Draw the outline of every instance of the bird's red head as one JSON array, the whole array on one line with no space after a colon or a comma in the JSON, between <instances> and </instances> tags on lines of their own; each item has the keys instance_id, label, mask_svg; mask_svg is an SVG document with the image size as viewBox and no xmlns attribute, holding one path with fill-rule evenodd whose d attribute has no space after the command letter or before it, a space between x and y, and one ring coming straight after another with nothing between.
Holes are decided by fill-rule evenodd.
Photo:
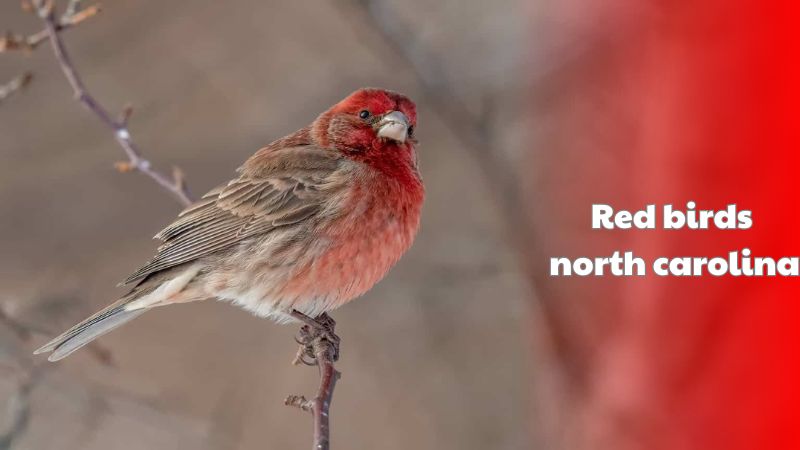
<instances>
[{"instance_id":1,"label":"bird's red head","mask_svg":"<svg viewBox=\"0 0 800 450\"><path fill-rule=\"evenodd\" d=\"M411 100L402 94L382 89L364 88L356 91L321 115L312 126L312 136L322 146L335 149L355 159L374 159L386 152L401 152L413 157L415 140L414 132L416 125L416 106Z\"/></svg>"}]
</instances>

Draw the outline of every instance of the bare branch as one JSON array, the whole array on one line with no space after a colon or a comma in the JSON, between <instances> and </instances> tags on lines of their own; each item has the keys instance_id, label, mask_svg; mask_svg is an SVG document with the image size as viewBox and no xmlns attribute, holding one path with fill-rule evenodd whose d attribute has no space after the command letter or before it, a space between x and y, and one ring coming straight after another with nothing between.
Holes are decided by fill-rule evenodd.
<instances>
[{"instance_id":1,"label":"bare branch","mask_svg":"<svg viewBox=\"0 0 800 450\"><path fill-rule=\"evenodd\" d=\"M338 358L339 339L335 334L335 322L325 313L316 319L312 319L294 310L291 315L307 324L301 327L298 341L301 345L301 350L294 362L301 361L311 365L317 365L319 369L320 383L316 396L310 400L301 395L293 395L285 398L284 405L297 407L312 414L314 431L312 450L330 450L330 427L329 416L335 385L341 374L335 368L334 363ZM311 362L306 361L310 356Z\"/></svg>"},{"instance_id":2,"label":"bare branch","mask_svg":"<svg viewBox=\"0 0 800 450\"><path fill-rule=\"evenodd\" d=\"M5 303L0 303L0 322L8 327L21 341L28 342L33 334L41 334L48 335L49 331L34 325L22 323L11 316L7 310Z\"/></svg>"},{"instance_id":3,"label":"bare branch","mask_svg":"<svg viewBox=\"0 0 800 450\"><path fill-rule=\"evenodd\" d=\"M17 338L23 342L29 342L34 335L51 336L55 334L52 330L49 330L36 325L24 322L14 317L6 302L0 302L0 324L5 325L15 334ZM110 350L100 344L95 342L90 342L86 347L94 359L105 366L114 366L113 356Z\"/></svg>"},{"instance_id":4,"label":"bare branch","mask_svg":"<svg viewBox=\"0 0 800 450\"><path fill-rule=\"evenodd\" d=\"M70 17L75 15L78 13L81 1L82 0L69 0L69 2L62 17L62 19Z\"/></svg>"},{"instance_id":5,"label":"bare branch","mask_svg":"<svg viewBox=\"0 0 800 450\"><path fill-rule=\"evenodd\" d=\"M128 159L125 171L135 170L147 176L170 193L184 206L191 203L192 199L184 182L168 176L154 169L150 161L143 157L127 126L127 120L129 113L123 113L121 120L114 119L111 113L105 108L89 93L71 60L59 33L59 24L56 19L53 8L41 0L37 0L33 3L45 25L45 31L61 69L73 90L75 98L114 132L115 139L125 153ZM97 12L86 12L87 8L66 19L65 23L76 24Z\"/></svg>"},{"instance_id":6,"label":"bare branch","mask_svg":"<svg viewBox=\"0 0 800 450\"><path fill-rule=\"evenodd\" d=\"M143 158L128 129L128 124L133 108L127 105L116 118L89 93L69 55L60 34L65 29L73 26L97 14L99 7L91 7L79 11L80 0L70 0L64 15L57 20L53 0L24 0L23 6L38 14L46 27L43 31L25 38L9 33L0 41L0 51L25 49L32 50L46 39L50 42L56 59L77 100L106 126L114 132L114 137L127 156L127 161L117 162L114 166L121 172L138 171L149 177L185 205L191 204L191 197L187 189L183 172L177 167L173 169L171 178L153 169L149 160ZM302 396L289 396L284 403L298 407L313 414L313 450L330 450L330 428L329 415L335 385L340 376L333 363L338 359L339 338L334 334L335 322L324 314L315 320L303 316L306 323L300 333L303 345L301 360L319 366L320 382L315 398L308 400ZM9 447L19 433L16 429L24 430L27 423L27 409L23 408L22 413L14 415L13 426L8 438L0 443L0 450L6 441ZM12 319L0 309L0 321L4 322L21 337L27 340L32 330ZM93 351L98 360L110 362L110 353L98 347ZM19 391L26 396L30 388Z\"/></svg>"},{"instance_id":7,"label":"bare branch","mask_svg":"<svg viewBox=\"0 0 800 450\"><path fill-rule=\"evenodd\" d=\"M122 112L120 114L118 119L118 123L122 124L126 126L127 126L131 117L133 113L133 106L130 104L126 104L123 108Z\"/></svg>"},{"instance_id":8,"label":"bare branch","mask_svg":"<svg viewBox=\"0 0 800 450\"><path fill-rule=\"evenodd\" d=\"M307 400L305 396L301 395L290 395L285 399L284 404L286 406L290 406L299 408L304 411L309 412L313 411L314 402Z\"/></svg>"},{"instance_id":9,"label":"bare branch","mask_svg":"<svg viewBox=\"0 0 800 450\"><path fill-rule=\"evenodd\" d=\"M14 444L22 435L27 430L30 419L30 393L39 381L41 372L34 367L28 373L24 381L20 385L17 390L9 399L7 405L8 415L10 418L8 428L0 434L0 450L10 450Z\"/></svg>"},{"instance_id":10,"label":"bare branch","mask_svg":"<svg viewBox=\"0 0 800 450\"><path fill-rule=\"evenodd\" d=\"M23 36L8 32L0 39L0 53L11 51L31 51L37 48L37 46L48 39L48 31L45 29L28 36ZM75 26L96 15L101 11L100 5L92 5L82 10L72 13L65 13L56 23L56 30L60 32ZM71 2L70 7L77 8L73 4L78 2ZM29 5L28 7L32 7L27 2L22 5Z\"/></svg>"},{"instance_id":11,"label":"bare branch","mask_svg":"<svg viewBox=\"0 0 800 450\"><path fill-rule=\"evenodd\" d=\"M28 72L16 77L7 83L0 86L0 103L16 93L24 89L32 81L33 75L29 72Z\"/></svg>"},{"instance_id":12,"label":"bare branch","mask_svg":"<svg viewBox=\"0 0 800 450\"><path fill-rule=\"evenodd\" d=\"M9 31L2 37L0 37L0 53L11 51L20 50L29 50L32 48L27 44L28 38L13 33Z\"/></svg>"},{"instance_id":13,"label":"bare branch","mask_svg":"<svg viewBox=\"0 0 800 450\"><path fill-rule=\"evenodd\" d=\"M56 26L59 32L67 28L77 25L101 12L101 8L99 4L96 4L85 8L79 11L70 12L70 7L74 10L79 1L71 1L66 13L61 17Z\"/></svg>"},{"instance_id":14,"label":"bare branch","mask_svg":"<svg viewBox=\"0 0 800 450\"><path fill-rule=\"evenodd\" d=\"M65 12L60 18L56 19L53 0L22 0L22 9L27 12L35 13L42 19L45 29L26 38L9 33L0 39L0 52L23 49L31 50L47 39L51 42L56 58L63 72L73 89L76 99L99 118L103 123L114 131L115 138L127 155L128 159L125 163L125 171L136 170L146 175L172 194L184 205L190 204L191 200L183 173L177 168L173 169L172 179L152 168L149 160L143 158L138 148L132 140L128 127L128 122L132 112L132 107L128 105L123 110L118 120L114 120L109 112L88 92L72 62L60 37L60 32L75 26L100 13L100 5L93 5L79 10L80 0L70 0ZM0 323L5 324L23 341L27 341L32 333L51 334L52 333L15 320L5 309L5 305L0 305ZM0 102L24 88L32 79L32 74L26 73L0 86ZM113 365L112 353L104 347L92 343L89 347L92 355L104 365ZM118 170L124 168L118 164Z\"/></svg>"},{"instance_id":15,"label":"bare branch","mask_svg":"<svg viewBox=\"0 0 800 450\"><path fill-rule=\"evenodd\" d=\"M329 342L322 340L319 345L315 346L315 356L318 363L320 378L320 383L316 397L313 401L312 412L314 419L314 444L313 448L317 450L328 450L330 446L330 429L329 414L335 385L341 375L334 367L333 358L334 351Z\"/></svg>"}]
</instances>

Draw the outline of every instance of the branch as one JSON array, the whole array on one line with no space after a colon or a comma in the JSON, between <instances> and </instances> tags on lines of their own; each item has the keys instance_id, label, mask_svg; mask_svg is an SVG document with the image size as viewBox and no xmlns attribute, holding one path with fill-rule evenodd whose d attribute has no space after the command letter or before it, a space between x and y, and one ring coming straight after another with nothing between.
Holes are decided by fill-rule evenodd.
<instances>
[{"instance_id":1,"label":"branch","mask_svg":"<svg viewBox=\"0 0 800 450\"><path fill-rule=\"evenodd\" d=\"M21 383L16 391L9 399L7 405L8 415L10 418L8 427L4 432L0 434L0 450L8 450L12 449L14 444L24 433L27 429L30 421L30 403L29 398L31 392L38 383L40 376L40 371L35 368L28 372L25 380Z\"/></svg>"},{"instance_id":2,"label":"branch","mask_svg":"<svg viewBox=\"0 0 800 450\"><path fill-rule=\"evenodd\" d=\"M51 336L54 335L53 331L28 323L16 319L8 306L7 302L0 302L0 324L5 325L20 341L25 342L30 341L33 335ZM107 366L114 366L114 361L112 353L109 349L94 341L89 343L86 348L94 359L101 364ZM0 446L0 450L2 450L2 446Z\"/></svg>"},{"instance_id":3,"label":"branch","mask_svg":"<svg viewBox=\"0 0 800 450\"><path fill-rule=\"evenodd\" d=\"M8 32L0 39L0 53L11 51L31 51L37 48L37 46L48 39L48 33L46 29L27 36L23 36ZM79 1L71 1L64 15L56 22L56 28L58 32L71 28L92 17L98 14L101 10L100 5L93 5L79 11L77 9ZM23 2L23 9L28 9L32 10L33 6L26 2Z\"/></svg>"},{"instance_id":4,"label":"branch","mask_svg":"<svg viewBox=\"0 0 800 450\"><path fill-rule=\"evenodd\" d=\"M117 119L89 93L70 57L60 36L60 32L94 15L100 9L78 11L80 0L70 0L65 13L60 19L56 19L52 0L33 0L22 3L36 12L45 24L44 30L27 38L21 38L8 34L0 43L0 52L13 49L33 49L46 38L51 44L56 59L74 93L75 98L104 124L114 132L114 137L129 160L115 164L119 172L138 171L149 177L178 199L184 206L192 202L181 171L175 167L171 178L153 169L150 162L143 158L128 129L128 123L132 110L128 105ZM335 322L324 314L315 320L304 316L301 320L307 323L301 328L300 337L303 347L301 361L318 366L320 375L320 384L315 398L309 401L302 396L289 396L284 404L298 407L312 413L314 429L314 450L330 450L330 426L329 417L334 388L340 374L335 368L334 363L338 358L339 339L334 334ZM0 321L4 321L21 337L29 337L30 331L0 311Z\"/></svg>"},{"instance_id":5,"label":"branch","mask_svg":"<svg viewBox=\"0 0 800 450\"><path fill-rule=\"evenodd\" d=\"M16 93L20 91L26 87L32 80L33 76L29 71L23 74L18 76L11 80L7 83L0 86L0 103Z\"/></svg>"},{"instance_id":6,"label":"branch","mask_svg":"<svg viewBox=\"0 0 800 450\"><path fill-rule=\"evenodd\" d=\"M34 5L45 26L45 31L61 69L73 90L75 98L86 108L101 120L100 121L114 132L115 139L127 156L128 160L122 163L117 163L116 167L120 172L137 171L147 176L175 197L182 205L186 206L192 202L191 196L183 179L178 170L170 177L152 168L151 162L143 157L128 128L128 120L130 116L130 108L126 108L120 118L116 119L89 93L71 60L59 33L63 27L64 19L57 21L52 3L41 0L35 0ZM66 23L78 23L84 19L75 19L85 13L85 9L66 19Z\"/></svg>"},{"instance_id":7,"label":"branch","mask_svg":"<svg viewBox=\"0 0 800 450\"><path fill-rule=\"evenodd\" d=\"M329 414L335 385L341 374L335 368L334 363L338 358L339 338L334 334L335 328L335 323L326 313L314 320L295 311L292 316L306 323L301 329L298 341L301 345L300 351L294 363L302 362L308 365L317 365L319 369L320 383L315 399L307 400L304 396L293 395L285 398L284 405L297 407L312 414L314 431L313 438L313 450L330 450L330 431ZM305 358L311 358L310 362Z\"/></svg>"}]
</instances>

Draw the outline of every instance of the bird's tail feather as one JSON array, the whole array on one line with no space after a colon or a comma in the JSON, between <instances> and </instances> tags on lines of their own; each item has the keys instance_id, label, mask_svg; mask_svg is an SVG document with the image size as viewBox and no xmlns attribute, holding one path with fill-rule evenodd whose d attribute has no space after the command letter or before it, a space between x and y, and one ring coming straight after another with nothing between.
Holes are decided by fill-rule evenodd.
<instances>
[{"instance_id":1,"label":"bird's tail feather","mask_svg":"<svg viewBox=\"0 0 800 450\"><path fill-rule=\"evenodd\" d=\"M131 310L126 310L124 305L128 302L124 299L113 304L74 326L35 351L34 354L53 352L48 356L48 361L58 361L104 334L122 325L144 313L147 309Z\"/></svg>"}]
</instances>

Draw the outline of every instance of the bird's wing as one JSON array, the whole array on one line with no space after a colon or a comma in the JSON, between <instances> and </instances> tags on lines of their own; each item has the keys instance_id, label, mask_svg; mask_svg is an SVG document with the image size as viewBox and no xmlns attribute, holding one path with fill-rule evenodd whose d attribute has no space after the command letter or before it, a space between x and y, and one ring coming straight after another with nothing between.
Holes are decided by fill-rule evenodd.
<instances>
[{"instance_id":1,"label":"bird's wing","mask_svg":"<svg viewBox=\"0 0 800 450\"><path fill-rule=\"evenodd\" d=\"M181 212L178 219L155 236L164 241L151 261L128 277L122 284L129 284L162 270L183 264L228 248L245 239L268 232L275 228L299 222L321 212L325 207L332 191L343 188L347 177L342 175L345 170L344 162L336 153L311 146L300 146L274 150L259 156L259 166L256 171L243 166L239 177L207 193L197 202Z\"/></svg>"}]
</instances>

